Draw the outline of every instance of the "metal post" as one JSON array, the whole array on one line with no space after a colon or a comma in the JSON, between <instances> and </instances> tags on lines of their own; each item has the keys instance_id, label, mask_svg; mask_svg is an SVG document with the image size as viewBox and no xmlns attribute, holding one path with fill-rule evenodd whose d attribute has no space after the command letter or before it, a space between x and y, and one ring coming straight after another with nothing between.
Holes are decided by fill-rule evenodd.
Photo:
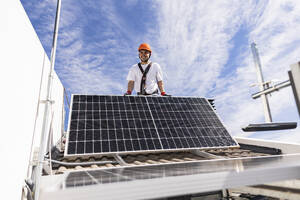
<instances>
[{"instance_id":1,"label":"metal post","mask_svg":"<svg viewBox=\"0 0 300 200\"><path fill-rule=\"evenodd\" d=\"M292 70L288 71L289 77L291 84L295 100L298 111L299 116L300 118L300 62L297 63L292 65L291 64L291 69Z\"/></svg>"},{"instance_id":2,"label":"metal post","mask_svg":"<svg viewBox=\"0 0 300 200\"><path fill-rule=\"evenodd\" d=\"M54 67L56 50L57 39L59 22L60 15L61 1L62 0L58 0L57 3L57 9L56 14L54 31L52 47L51 56L51 62L50 60L51 65L49 75L48 77L47 94L45 105L45 109L43 119L43 123L41 135L40 149L38 159L38 164L35 173L35 180L34 195L34 199L37 200L39 199L40 185L44 160L44 157L46 152L47 142L49 131L49 114L51 103L51 96L52 84Z\"/></svg>"},{"instance_id":3,"label":"metal post","mask_svg":"<svg viewBox=\"0 0 300 200\"><path fill-rule=\"evenodd\" d=\"M256 45L257 44L253 43L251 44L251 48L257 73L258 81L260 89L260 91L263 91L268 88L264 85L264 81L262 73L261 63L259 57L258 51L257 50ZM265 121L268 122L272 122L272 120L269 103L266 94L262 94L261 96L263 104L264 110Z\"/></svg>"}]
</instances>

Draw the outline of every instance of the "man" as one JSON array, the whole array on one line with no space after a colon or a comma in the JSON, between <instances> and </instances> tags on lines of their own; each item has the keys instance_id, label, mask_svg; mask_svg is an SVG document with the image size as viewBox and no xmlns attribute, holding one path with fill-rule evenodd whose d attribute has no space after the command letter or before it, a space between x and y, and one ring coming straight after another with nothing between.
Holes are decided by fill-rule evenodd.
<instances>
[{"instance_id":1,"label":"man","mask_svg":"<svg viewBox=\"0 0 300 200\"><path fill-rule=\"evenodd\" d=\"M128 87L127 91L124 95L131 95L133 90L134 89L135 89L138 95L153 95L158 94L158 88L160 91L162 96L168 96L164 90L163 81L163 76L161 68L159 64L151 62L149 59L150 59L152 51L149 44L145 43L144 43L140 45L138 49L139 55L141 62L132 66L129 71L127 78L128 83Z\"/></svg>"}]
</instances>

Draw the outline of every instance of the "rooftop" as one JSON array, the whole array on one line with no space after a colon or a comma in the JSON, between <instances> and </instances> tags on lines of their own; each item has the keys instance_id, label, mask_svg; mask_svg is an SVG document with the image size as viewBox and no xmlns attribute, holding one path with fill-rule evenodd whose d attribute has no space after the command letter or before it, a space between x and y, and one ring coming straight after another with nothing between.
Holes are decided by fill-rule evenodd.
<instances>
[{"instance_id":1,"label":"rooftop","mask_svg":"<svg viewBox=\"0 0 300 200\"><path fill-rule=\"evenodd\" d=\"M240 143L240 148L213 149L197 151L163 152L154 153L126 154L115 156L109 156L71 157L63 157L64 153L64 146L63 144L61 150L58 148L52 151L52 156L62 163L52 163L52 174L61 174L65 172L85 170L91 169L112 168L124 166L156 165L170 163L180 163L203 160L222 159L256 157L260 157L274 155L281 155L281 150L276 148L264 147L253 145L244 144ZM111 163L100 163L102 162L106 162L111 160ZM47 173L45 170L45 176Z\"/></svg>"}]
</instances>

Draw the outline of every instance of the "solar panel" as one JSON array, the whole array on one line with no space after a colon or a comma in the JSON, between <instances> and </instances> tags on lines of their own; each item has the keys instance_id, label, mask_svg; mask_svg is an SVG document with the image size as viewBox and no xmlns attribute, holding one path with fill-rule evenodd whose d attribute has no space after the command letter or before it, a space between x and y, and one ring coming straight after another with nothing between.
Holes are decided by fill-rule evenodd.
<instances>
[{"instance_id":1,"label":"solar panel","mask_svg":"<svg viewBox=\"0 0 300 200\"><path fill-rule=\"evenodd\" d=\"M229 147L238 146L225 128L209 103L206 98L186 97L135 96L79 95L72 95L72 99L66 150L64 156L115 153L166 150Z\"/></svg>"}]
</instances>

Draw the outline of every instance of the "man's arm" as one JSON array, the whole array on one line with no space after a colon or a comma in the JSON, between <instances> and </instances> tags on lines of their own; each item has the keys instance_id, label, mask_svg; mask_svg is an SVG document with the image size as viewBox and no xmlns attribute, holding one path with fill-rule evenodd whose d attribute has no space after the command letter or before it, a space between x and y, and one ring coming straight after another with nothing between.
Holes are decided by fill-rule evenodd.
<instances>
[{"instance_id":1,"label":"man's arm","mask_svg":"<svg viewBox=\"0 0 300 200\"><path fill-rule=\"evenodd\" d=\"M162 96L172 96L167 94L166 93L164 89L163 80L163 76L162 71L159 65L157 63L157 67L158 69L156 77L158 86Z\"/></svg>"},{"instance_id":2,"label":"man's arm","mask_svg":"<svg viewBox=\"0 0 300 200\"><path fill-rule=\"evenodd\" d=\"M165 92L164 89L163 85L163 81L158 81L157 84L158 82L158 86L161 93Z\"/></svg>"},{"instance_id":3,"label":"man's arm","mask_svg":"<svg viewBox=\"0 0 300 200\"><path fill-rule=\"evenodd\" d=\"M170 96L172 95L166 94L166 92L164 90L163 81L158 81L157 84L158 82L158 86L162 96Z\"/></svg>"},{"instance_id":4,"label":"man's arm","mask_svg":"<svg viewBox=\"0 0 300 200\"><path fill-rule=\"evenodd\" d=\"M131 94L133 90L134 86L134 81L130 80L131 81L128 81L127 93Z\"/></svg>"}]
</instances>

